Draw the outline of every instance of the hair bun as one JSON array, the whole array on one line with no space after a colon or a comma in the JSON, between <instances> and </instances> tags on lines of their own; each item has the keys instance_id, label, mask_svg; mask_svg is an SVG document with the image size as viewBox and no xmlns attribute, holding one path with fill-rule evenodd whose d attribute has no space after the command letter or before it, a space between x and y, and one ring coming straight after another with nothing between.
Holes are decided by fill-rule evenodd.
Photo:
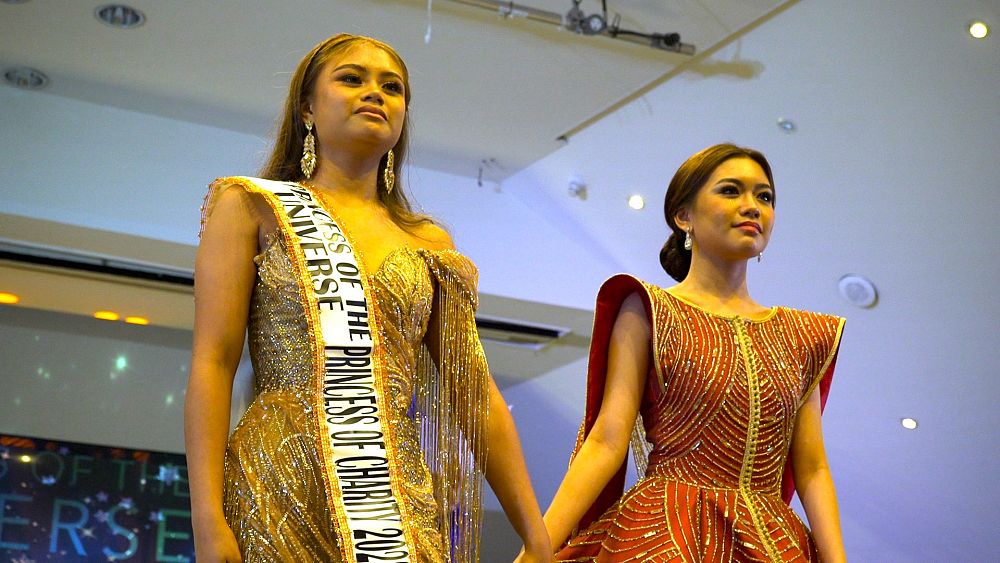
<instances>
[{"instance_id":1,"label":"hair bun","mask_svg":"<svg viewBox=\"0 0 1000 563\"><path fill-rule=\"evenodd\" d=\"M661 265L668 275L679 282L685 278L690 268L691 258L691 252L683 248L683 243L682 239L677 232L672 232L660 251L659 257Z\"/></svg>"}]
</instances>

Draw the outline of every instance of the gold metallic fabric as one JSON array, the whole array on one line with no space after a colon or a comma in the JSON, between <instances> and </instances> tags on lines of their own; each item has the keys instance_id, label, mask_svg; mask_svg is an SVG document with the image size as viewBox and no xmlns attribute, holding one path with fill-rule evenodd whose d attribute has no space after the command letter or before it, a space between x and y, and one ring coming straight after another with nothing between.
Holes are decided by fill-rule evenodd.
<instances>
[{"instance_id":1,"label":"gold metallic fabric","mask_svg":"<svg viewBox=\"0 0 1000 563\"><path fill-rule=\"evenodd\" d=\"M481 465L486 458L485 430L488 413L488 370L475 327L477 270L470 260L455 251L435 251L402 247L392 252L370 277L378 319L377 327L388 380L386 404L401 483L397 483L416 537L411 562L477 561L481 520ZM315 377L308 325L287 241L277 230L269 235L263 252L255 258L258 275L252 295L247 337L255 376L254 399L231 436L226 453L224 510L246 561L343 561L326 496L313 416ZM218 180L213 189L217 193L232 183ZM212 193L205 207L205 220L210 219Z\"/></svg>"}]
</instances>

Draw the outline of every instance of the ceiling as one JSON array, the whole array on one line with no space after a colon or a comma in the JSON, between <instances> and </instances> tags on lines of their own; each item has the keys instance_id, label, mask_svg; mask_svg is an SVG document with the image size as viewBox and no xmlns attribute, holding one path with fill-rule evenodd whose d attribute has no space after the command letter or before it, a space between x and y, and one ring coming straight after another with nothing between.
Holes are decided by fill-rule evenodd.
<instances>
[{"instance_id":1,"label":"ceiling","mask_svg":"<svg viewBox=\"0 0 1000 563\"><path fill-rule=\"evenodd\" d=\"M121 237L133 244L112 254L138 258L169 249L193 250L202 186L217 174L252 173L259 163L288 72L311 45L336 30L358 31L385 39L400 49L413 74L415 150L408 185L420 202L450 227L460 248L478 263L484 308L546 323L564 312L578 337L587 335L585 314L602 279L620 270L669 286L655 259L666 232L659 209L664 186L686 155L726 139L762 149L772 162L778 195L776 231L762 263L750 267L750 287L757 301L835 313L849 318L825 424L826 445L838 490L848 552L858 561L987 561L1000 551L994 525L1000 500L999 474L1000 324L1000 252L994 218L1000 206L1000 176L994 172L1000 148L1000 48L996 33L975 41L964 30L973 19L1000 23L998 0L793 1L609 1L627 25L646 31L677 31L702 53L691 59L609 39L581 37L531 22L510 21L444 0L433 1L431 42L425 45L426 3L384 0L301 3L258 2L251 11L243 3L137 2L150 21L131 32L106 29L91 14L98 2L38 1L0 5L0 63L36 66L53 79L42 94L0 87L1 212L43 226L32 237L61 232L50 245L96 250L77 227ZM524 354L489 353L519 426L536 489L544 505L558 486L582 411L584 347L576 341L549 364ZM847 272L866 275L879 287L879 303L872 309L854 309L837 294L836 281ZM497 158L483 188L475 180L483 158ZM570 1L524 0L525 4L563 12ZM624 206L634 192L646 196L648 206L638 213ZM586 201L566 194L571 179L587 184ZM907 432L898 423L906 415L919 419L919 429ZM776 127L779 117L795 121L792 134Z\"/></svg>"},{"instance_id":2,"label":"ceiling","mask_svg":"<svg viewBox=\"0 0 1000 563\"><path fill-rule=\"evenodd\" d=\"M322 1L298 2L292 10L283 2L256 2L251 10L240 0L206 3L195 0L131 2L148 17L145 25L131 30L114 30L94 18L94 7L104 3L60 0L1 6L4 32L0 38L0 64L34 67L50 76L52 93L264 136L269 134L283 102L290 72L313 44L339 30L390 39L411 68L414 163L467 176L477 174L482 159L496 160L485 172L487 179L500 180L557 149L563 136L639 89L691 60L686 56L608 38L579 36L539 22L501 18L498 14L444 0L436 0L428 20L427 3L417 0ZM621 14L621 28L647 32L680 32L684 41L706 50L783 4L777 0L719 0L658 2L647 0L611 3L611 11ZM572 6L570 0L540 0L532 6L563 14ZM583 2L587 14L600 10L600 2ZM429 42L425 42L428 22L433 26ZM745 72L737 67L712 72Z\"/></svg>"}]
</instances>

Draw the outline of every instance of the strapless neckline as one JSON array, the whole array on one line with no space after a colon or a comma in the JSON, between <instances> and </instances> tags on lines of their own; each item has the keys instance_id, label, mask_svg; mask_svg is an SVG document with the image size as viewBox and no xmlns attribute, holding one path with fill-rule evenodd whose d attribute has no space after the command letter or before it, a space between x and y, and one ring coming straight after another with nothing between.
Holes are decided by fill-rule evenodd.
<instances>
[{"instance_id":1,"label":"strapless neckline","mask_svg":"<svg viewBox=\"0 0 1000 563\"><path fill-rule=\"evenodd\" d=\"M469 257L454 249L433 249L420 247L416 248L405 245L401 245L391 250L385 257L376 269L368 274L371 278L375 278L385 271L388 265L392 263L398 256L409 254L418 256L422 254L441 255L452 255L465 262L472 263ZM259 267L276 245L284 241L279 230L274 230L265 235L265 246L258 255L254 257L253 261Z\"/></svg>"}]
</instances>

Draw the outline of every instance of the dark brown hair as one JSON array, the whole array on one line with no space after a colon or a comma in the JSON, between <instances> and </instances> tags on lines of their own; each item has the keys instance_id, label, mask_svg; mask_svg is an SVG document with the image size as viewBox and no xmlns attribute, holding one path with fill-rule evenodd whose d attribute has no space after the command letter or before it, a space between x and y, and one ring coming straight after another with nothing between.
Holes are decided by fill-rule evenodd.
<instances>
[{"instance_id":1,"label":"dark brown hair","mask_svg":"<svg viewBox=\"0 0 1000 563\"><path fill-rule=\"evenodd\" d=\"M691 262L691 251L684 249L683 245L686 233L675 224L674 216L683 208L690 205L716 168L724 162L734 158L749 158L761 166L773 188L774 184L771 168L764 155L758 151L730 144L717 144L702 150L688 158L679 168L673 177L666 192L664 204L664 213L666 221L672 232L661 250L659 255L661 266L671 277L680 282L687 276Z\"/></svg>"},{"instance_id":2,"label":"dark brown hair","mask_svg":"<svg viewBox=\"0 0 1000 563\"><path fill-rule=\"evenodd\" d=\"M432 220L428 216L415 212L402 186L402 168L407 156L408 144L410 89L408 70L400 55L389 45L373 38L348 34L338 34L327 39L315 46L300 62L291 77L288 94L271 153L265 165L259 173L262 178L283 181L299 181L304 178L300 166L306 129L301 114L304 102L311 97L321 70L331 59L358 44L367 43L385 51L401 69L404 86L404 98L407 110L400 136L393 149L395 181L391 194L384 187L383 174L387 159L384 155L377 170L377 192L380 200L395 221L403 227L413 227Z\"/></svg>"}]
</instances>

